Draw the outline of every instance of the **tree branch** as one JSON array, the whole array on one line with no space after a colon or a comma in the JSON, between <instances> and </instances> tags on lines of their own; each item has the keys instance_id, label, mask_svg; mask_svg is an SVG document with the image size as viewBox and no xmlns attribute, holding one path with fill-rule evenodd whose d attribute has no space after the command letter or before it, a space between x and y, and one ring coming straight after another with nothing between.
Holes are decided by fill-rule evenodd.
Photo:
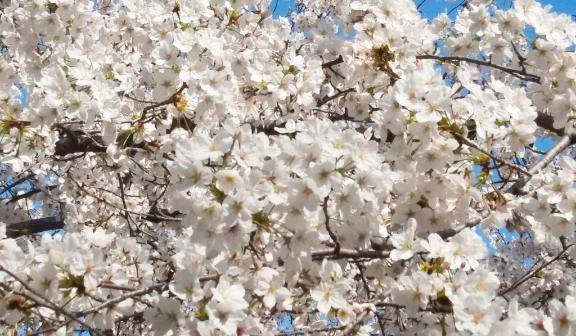
<instances>
[{"instance_id":1,"label":"tree branch","mask_svg":"<svg viewBox=\"0 0 576 336\"><path fill-rule=\"evenodd\" d=\"M436 60L442 62L448 63L461 62L465 62L479 65L494 68L519 78L527 81L536 83L540 83L540 77L536 75L530 74L522 70L509 68L486 61L471 58L456 56L448 56L426 55L417 55L416 59L424 60L429 59Z\"/></svg>"},{"instance_id":2,"label":"tree branch","mask_svg":"<svg viewBox=\"0 0 576 336\"><path fill-rule=\"evenodd\" d=\"M327 195L324 200L322 207L325 218L325 227L330 237L334 243L334 254L338 254L340 250L340 244L337 237L330 227L330 221L329 217L328 208L329 195Z\"/></svg>"},{"instance_id":3,"label":"tree branch","mask_svg":"<svg viewBox=\"0 0 576 336\"><path fill-rule=\"evenodd\" d=\"M322 68L330 68L333 66L343 63L343 57L340 55L335 59L322 64Z\"/></svg>"},{"instance_id":4,"label":"tree branch","mask_svg":"<svg viewBox=\"0 0 576 336\"><path fill-rule=\"evenodd\" d=\"M490 157L494 161L507 166L523 174L528 176L532 176L532 173L531 173L522 167L518 165L511 163L505 161L493 155L489 152L481 148L475 143L466 138L459 134L453 132L453 136L457 141L475 149Z\"/></svg>"},{"instance_id":5,"label":"tree branch","mask_svg":"<svg viewBox=\"0 0 576 336\"><path fill-rule=\"evenodd\" d=\"M34 176L34 174L28 174L11 183L0 190L0 196L11 189L24 182L25 182Z\"/></svg>"},{"instance_id":6,"label":"tree branch","mask_svg":"<svg viewBox=\"0 0 576 336\"><path fill-rule=\"evenodd\" d=\"M537 173L543 169L561 152L569 146L576 143L576 129L574 125L569 125L563 131L564 135L560 139L546 154L543 158L530 168L527 172L531 174L529 177L524 177L517 180L507 191L507 192L518 195L523 194L522 188L525 186L530 179L531 175L533 175Z\"/></svg>"},{"instance_id":7,"label":"tree branch","mask_svg":"<svg viewBox=\"0 0 576 336\"><path fill-rule=\"evenodd\" d=\"M327 96L319 100L316 107L320 107L329 102L342 96L344 96L352 92L356 92L356 89L354 88L349 88L343 91L340 91L335 94L331 96Z\"/></svg>"},{"instance_id":8,"label":"tree branch","mask_svg":"<svg viewBox=\"0 0 576 336\"><path fill-rule=\"evenodd\" d=\"M557 135L562 136L564 135L564 131L565 130L556 128L553 126L554 120L554 119L551 115L539 112L535 121L538 126L548 131Z\"/></svg>"},{"instance_id":9,"label":"tree branch","mask_svg":"<svg viewBox=\"0 0 576 336\"><path fill-rule=\"evenodd\" d=\"M355 330L362 322L366 317L368 315L369 311L370 310L366 309L357 317L355 321L351 323L343 330L342 335L346 336L351 335L353 334Z\"/></svg>"},{"instance_id":10,"label":"tree branch","mask_svg":"<svg viewBox=\"0 0 576 336\"><path fill-rule=\"evenodd\" d=\"M76 312L75 315L77 317L81 317L96 313L97 313L101 310L111 307L128 299L131 298L144 295L153 292L151 291L159 290L169 285L166 283L162 283L160 284L156 284L137 290L129 292L125 294L109 300L99 305L89 309L80 312Z\"/></svg>"},{"instance_id":11,"label":"tree branch","mask_svg":"<svg viewBox=\"0 0 576 336\"><path fill-rule=\"evenodd\" d=\"M447 239L454 236L463 230L467 228L472 228L479 224L481 221L480 217L473 220L468 222L462 226L458 228L451 228L436 232L443 240Z\"/></svg>"},{"instance_id":12,"label":"tree branch","mask_svg":"<svg viewBox=\"0 0 576 336\"><path fill-rule=\"evenodd\" d=\"M55 145L55 150L54 154L60 156L81 152L91 152L102 153L106 151L106 146L101 145L102 140L100 136L88 136L84 131L67 129L63 127L58 127L61 132L61 136L57 141Z\"/></svg>"},{"instance_id":13,"label":"tree branch","mask_svg":"<svg viewBox=\"0 0 576 336\"><path fill-rule=\"evenodd\" d=\"M511 291L515 289L547 267L554 262L560 259L574 244L571 244L564 247L560 253L539 267L529 272L522 277L507 288L499 292L499 296L503 296Z\"/></svg>"},{"instance_id":14,"label":"tree branch","mask_svg":"<svg viewBox=\"0 0 576 336\"><path fill-rule=\"evenodd\" d=\"M157 108L171 104L174 104L181 93L188 87L186 83L184 83L177 91L168 98L163 101L150 105L149 105L144 108L140 117L135 123L141 122L145 119L147 112L148 112Z\"/></svg>"},{"instance_id":15,"label":"tree branch","mask_svg":"<svg viewBox=\"0 0 576 336\"><path fill-rule=\"evenodd\" d=\"M6 225L6 234L8 238L18 238L18 237L42 232L50 230L56 230L64 228L64 221L60 218L55 216L53 217L47 217L9 224Z\"/></svg>"},{"instance_id":16,"label":"tree branch","mask_svg":"<svg viewBox=\"0 0 576 336\"><path fill-rule=\"evenodd\" d=\"M358 251L354 250L342 249L337 253L332 249L324 250L312 252L312 260L319 261L325 259L384 259L389 257L389 252L387 251L370 250Z\"/></svg>"},{"instance_id":17,"label":"tree branch","mask_svg":"<svg viewBox=\"0 0 576 336\"><path fill-rule=\"evenodd\" d=\"M75 313L75 316L80 317L86 316L95 313L99 312L100 310L108 308L116 305L128 299L148 294L155 290L159 290L163 289L168 286L168 282L164 283L158 283L141 289L133 290L127 293L117 297L109 300L95 307L79 312ZM209 275L200 277L198 281L203 282L219 279L220 274ZM109 287L106 285L102 285L101 283L100 287Z\"/></svg>"},{"instance_id":18,"label":"tree branch","mask_svg":"<svg viewBox=\"0 0 576 336\"><path fill-rule=\"evenodd\" d=\"M66 316L72 320L78 323L87 329L87 330L96 335L102 335L99 331L93 328L77 317L58 306L30 287L26 282L21 279L16 275L7 269L0 265L0 270L7 274L18 282L27 290L36 297L26 296L31 300L40 304L48 308ZM35 297L40 299L44 302L39 302Z\"/></svg>"}]
</instances>

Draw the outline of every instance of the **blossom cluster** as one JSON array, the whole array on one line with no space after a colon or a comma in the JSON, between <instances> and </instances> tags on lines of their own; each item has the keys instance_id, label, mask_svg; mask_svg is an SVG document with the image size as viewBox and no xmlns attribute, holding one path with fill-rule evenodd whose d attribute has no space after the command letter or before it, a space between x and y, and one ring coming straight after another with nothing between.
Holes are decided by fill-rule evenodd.
<instances>
[{"instance_id":1,"label":"blossom cluster","mask_svg":"<svg viewBox=\"0 0 576 336\"><path fill-rule=\"evenodd\" d=\"M452 15L443 14L430 21L422 17L412 0L298 0L288 16L276 18L268 0L30 0L0 1L0 317L0 330L67 335L80 327L94 334L207 335L276 335L276 318L290 314L292 331L312 334L523 335L576 335L575 239L576 207L576 161L562 152L576 142L576 22L533 0L515 0L509 9L488 0L463 1ZM554 137L554 146L544 153L535 145L541 137Z\"/></svg>"}]
</instances>

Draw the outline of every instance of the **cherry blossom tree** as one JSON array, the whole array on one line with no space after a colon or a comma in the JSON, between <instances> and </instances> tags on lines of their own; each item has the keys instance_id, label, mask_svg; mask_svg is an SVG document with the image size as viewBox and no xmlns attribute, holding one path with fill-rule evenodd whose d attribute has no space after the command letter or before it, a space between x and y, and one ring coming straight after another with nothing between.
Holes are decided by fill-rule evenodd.
<instances>
[{"instance_id":1,"label":"cherry blossom tree","mask_svg":"<svg viewBox=\"0 0 576 336\"><path fill-rule=\"evenodd\" d=\"M0 0L0 198L0 331L4 334L70 334L79 328L95 335L275 335L280 334L407 335L576 335L575 239L576 205L576 162L567 149L576 142L576 22L533 0L514 0L511 8L500 8L489 0L464 0L450 16L443 14L430 21L423 17L412 0L299 0L289 16L276 18L269 0ZM534 143L541 137L553 137L554 147L542 153ZM275 323L280 316L292 318L291 330L279 332ZM22 102L20 90L26 90L27 103ZM493 239L490 252L485 239Z\"/></svg>"}]
</instances>

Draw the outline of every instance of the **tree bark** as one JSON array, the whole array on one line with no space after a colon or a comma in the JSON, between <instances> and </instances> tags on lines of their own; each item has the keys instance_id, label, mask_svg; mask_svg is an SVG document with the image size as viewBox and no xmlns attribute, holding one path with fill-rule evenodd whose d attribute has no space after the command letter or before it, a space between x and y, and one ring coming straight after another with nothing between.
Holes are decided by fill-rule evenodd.
<instances>
[{"instance_id":1,"label":"tree bark","mask_svg":"<svg viewBox=\"0 0 576 336\"><path fill-rule=\"evenodd\" d=\"M53 216L55 217L48 217L30 220L6 225L6 234L8 238L18 238L18 237L42 232L50 230L54 230L63 229L64 225L64 221L59 217Z\"/></svg>"}]
</instances>

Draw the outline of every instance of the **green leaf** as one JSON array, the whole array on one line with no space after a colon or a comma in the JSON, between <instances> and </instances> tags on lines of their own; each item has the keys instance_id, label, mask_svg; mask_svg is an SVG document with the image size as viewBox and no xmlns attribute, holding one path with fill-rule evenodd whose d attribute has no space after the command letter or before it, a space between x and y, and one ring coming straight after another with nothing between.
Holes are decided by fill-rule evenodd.
<instances>
[{"instance_id":1,"label":"green leaf","mask_svg":"<svg viewBox=\"0 0 576 336\"><path fill-rule=\"evenodd\" d=\"M222 203L226 197L226 194L220 190L216 187L215 183L212 183L210 186L210 190L217 202Z\"/></svg>"}]
</instances>

